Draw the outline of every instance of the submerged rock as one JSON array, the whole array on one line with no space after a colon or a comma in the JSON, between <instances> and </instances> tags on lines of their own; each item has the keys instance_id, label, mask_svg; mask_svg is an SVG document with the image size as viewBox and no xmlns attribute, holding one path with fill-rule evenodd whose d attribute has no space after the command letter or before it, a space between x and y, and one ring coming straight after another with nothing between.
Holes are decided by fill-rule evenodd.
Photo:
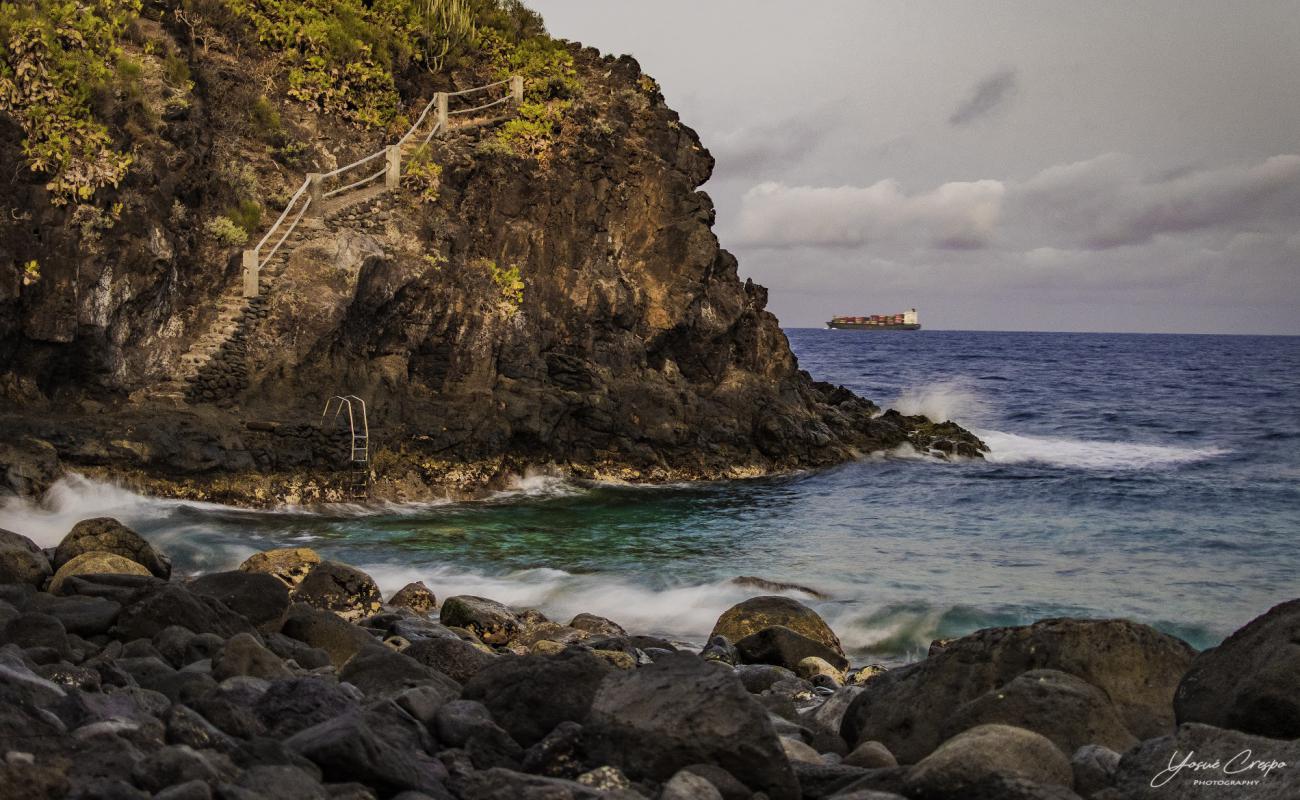
<instances>
[{"instance_id":1,"label":"submerged rock","mask_svg":"<svg viewBox=\"0 0 1300 800\"><path fill-rule=\"evenodd\" d=\"M1300 739L1300 598L1274 607L1230 636L1221 644L1197 655L1178 687L1174 702L1178 722L1196 722L1279 739Z\"/></svg>"}]
</instances>

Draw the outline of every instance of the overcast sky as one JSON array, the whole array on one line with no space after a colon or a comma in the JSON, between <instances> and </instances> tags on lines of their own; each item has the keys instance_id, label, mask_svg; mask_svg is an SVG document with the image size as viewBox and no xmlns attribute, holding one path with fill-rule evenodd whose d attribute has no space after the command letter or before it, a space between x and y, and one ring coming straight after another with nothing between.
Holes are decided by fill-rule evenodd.
<instances>
[{"instance_id":1,"label":"overcast sky","mask_svg":"<svg viewBox=\"0 0 1300 800\"><path fill-rule=\"evenodd\" d=\"M786 326L818 326L833 314L872 314L918 307L926 327L952 329L1300 333L1300 2L1161 2L948 2L849 0L660 0L648 4L595 0L529 0L553 34L617 54L630 53L659 81L669 104L698 132L719 163L706 188L718 207L718 238L739 257L741 273L771 288L770 306Z\"/></svg>"}]
</instances>

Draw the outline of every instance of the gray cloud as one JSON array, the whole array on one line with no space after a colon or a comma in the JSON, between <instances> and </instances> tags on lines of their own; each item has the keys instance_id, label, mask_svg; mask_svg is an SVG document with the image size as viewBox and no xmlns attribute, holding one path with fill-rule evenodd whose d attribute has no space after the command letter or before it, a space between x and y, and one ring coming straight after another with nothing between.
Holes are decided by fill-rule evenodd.
<instances>
[{"instance_id":1,"label":"gray cloud","mask_svg":"<svg viewBox=\"0 0 1300 800\"><path fill-rule=\"evenodd\" d=\"M716 161L714 177L724 179L734 176L769 176L784 170L803 160L814 152L824 140L832 126L828 125L824 111L789 116L778 121L770 121L734 128L711 134L705 144Z\"/></svg>"},{"instance_id":2,"label":"gray cloud","mask_svg":"<svg viewBox=\"0 0 1300 800\"><path fill-rule=\"evenodd\" d=\"M975 86L970 94L949 117L949 124L955 126L965 126L989 114L1008 101L1013 94L1018 82L1016 69L1004 68L986 77Z\"/></svg>"}]
</instances>

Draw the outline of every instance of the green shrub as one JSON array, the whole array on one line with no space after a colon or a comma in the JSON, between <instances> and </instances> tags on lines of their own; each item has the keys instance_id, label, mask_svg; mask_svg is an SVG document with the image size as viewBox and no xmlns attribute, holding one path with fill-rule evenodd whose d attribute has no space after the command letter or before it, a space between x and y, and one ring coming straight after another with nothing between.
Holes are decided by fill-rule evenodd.
<instances>
[{"instance_id":1,"label":"green shrub","mask_svg":"<svg viewBox=\"0 0 1300 800\"><path fill-rule=\"evenodd\" d=\"M138 65L122 58L119 40L140 12L140 0L29 0L0 3L0 111L10 114L24 131L22 149L29 169L49 175L48 188L56 205L88 200L103 186L116 186L125 175L132 161L130 154L116 151L106 126L93 115L92 99L119 80L138 83ZM126 68L119 79L115 74L115 65Z\"/></svg>"},{"instance_id":2,"label":"green shrub","mask_svg":"<svg viewBox=\"0 0 1300 800\"><path fill-rule=\"evenodd\" d=\"M264 138L279 136L282 132L281 118L278 110L264 94L257 98L249 108L250 119L257 134Z\"/></svg>"},{"instance_id":3,"label":"green shrub","mask_svg":"<svg viewBox=\"0 0 1300 800\"><path fill-rule=\"evenodd\" d=\"M170 49L163 60L163 74L168 86L186 91L191 88L191 74L187 61L177 52Z\"/></svg>"},{"instance_id":4,"label":"green shrub","mask_svg":"<svg viewBox=\"0 0 1300 800\"><path fill-rule=\"evenodd\" d=\"M431 153L428 148L422 146L414 152L405 165L403 181L408 187L415 191L417 195L423 202L432 203L438 200L442 167L433 161Z\"/></svg>"},{"instance_id":5,"label":"green shrub","mask_svg":"<svg viewBox=\"0 0 1300 800\"><path fill-rule=\"evenodd\" d=\"M520 104L517 116L503 124L492 138L500 149L518 156L535 158L545 163L558 133L563 114L569 105L569 101L552 101L547 103L532 101L526 101Z\"/></svg>"},{"instance_id":6,"label":"green shrub","mask_svg":"<svg viewBox=\"0 0 1300 800\"><path fill-rule=\"evenodd\" d=\"M496 286L504 303L515 309L519 308L523 303L525 285L517 265L512 265L508 268L500 268L495 261L487 259L479 259L475 262L488 272L493 282Z\"/></svg>"},{"instance_id":7,"label":"green shrub","mask_svg":"<svg viewBox=\"0 0 1300 800\"><path fill-rule=\"evenodd\" d=\"M205 224L205 231L210 235L220 244L227 247L239 246L248 242L249 232L227 216L219 215Z\"/></svg>"},{"instance_id":8,"label":"green shrub","mask_svg":"<svg viewBox=\"0 0 1300 800\"><path fill-rule=\"evenodd\" d=\"M252 200L242 200L239 205L229 211L224 215L250 235L256 232L261 228L262 208L260 204Z\"/></svg>"}]
</instances>

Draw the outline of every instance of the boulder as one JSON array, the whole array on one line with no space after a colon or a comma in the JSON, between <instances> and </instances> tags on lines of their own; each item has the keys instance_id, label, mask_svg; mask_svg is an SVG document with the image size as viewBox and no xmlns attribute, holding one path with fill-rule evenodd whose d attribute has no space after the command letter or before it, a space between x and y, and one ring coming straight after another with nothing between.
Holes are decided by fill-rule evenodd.
<instances>
[{"instance_id":1,"label":"boulder","mask_svg":"<svg viewBox=\"0 0 1300 800\"><path fill-rule=\"evenodd\" d=\"M395 593L389 600L388 604L395 607L408 608L419 614L426 615L435 610L437 606L436 597L432 591L427 588L423 582L418 581L406 585Z\"/></svg>"},{"instance_id":2,"label":"boulder","mask_svg":"<svg viewBox=\"0 0 1300 800\"><path fill-rule=\"evenodd\" d=\"M419 723L390 702L364 711L354 711L334 717L297 733L286 742L287 748L306 757L319 767L325 780L334 783L359 782L385 797L409 790L426 792L434 797L447 797L442 781L447 777L446 768L429 753L431 745L428 735Z\"/></svg>"},{"instance_id":3,"label":"boulder","mask_svg":"<svg viewBox=\"0 0 1300 800\"><path fill-rule=\"evenodd\" d=\"M1115 771L1112 787L1093 794L1091 800L1216 800L1232 797L1254 800L1292 800L1300 796L1300 740L1282 741L1196 723L1179 725L1175 734L1146 740L1123 754Z\"/></svg>"},{"instance_id":4,"label":"boulder","mask_svg":"<svg viewBox=\"0 0 1300 800\"><path fill-rule=\"evenodd\" d=\"M64 583L73 576L103 574L150 575L149 571L141 564L119 555L106 552L93 551L81 553L64 562L54 574L49 587L49 593L57 595L63 593Z\"/></svg>"},{"instance_id":5,"label":"boulder","mask_svg":"<svg viewBox=\"0 0 1300 800\"><path fill-rule=\"evenodd\" d=\"M605 661L589 653L578 650L570 650L553 657L531 655L497 659L481 669L464 684L462 699L481 701L489 710L494 718L521 746L528 747L541 740L559 724L566 721L582 723L587 719L593 700L601 683L613 670Z\"/></svg>"},{"instance_id":6,"label":"boulder","mask_svg":"<svg viewBox=\"0 0 1300 800\"><path fill-rule=\"evenodd\" d=\"M362 648L376 644L376 639L362 629L350 624L331 612L319 610L297 602L291 608L281 629L284 635L314 648L324 650L329 656L330 661L336 668L340 668Z\"/></svg>"},{"instance_id":7,"label":"boulder","mask_svg":"<svg viewBox=\"0 0 1300 800\"><path fill-rule=\"evenodd\" d=\"M95 636L107 633L115 622L121 611L121 605L116 602L95 597L73 596L63 597L42 593L34 597L27 610L49 614L59 620L69 633L85 637Z\"/></svg>"},{"instance_id":8,"label":"boulder","mask_svg":"<svg viewBox=\"0 0 1300 800\"><path fill-rule=\"evenodd\" d=\"M164 579L169 578L171 571L170 561L160 554L141 536L113 518L103 517L84 520L76 524L58 545L54 555L53 566L57 570L80 554L92 552L105 552L120 556L143 566L154 576Z\"/></svg>"},{"instance_id":9,"label":"boulder","mask_svg":"<svg viewBox=\"0 0 1300 800\"><path fill-rule=\"evenodd\" d=\"M1197 655L1178 687L1173 703L1178 723L1195 722L1278 739L1300 739L1300 598L1278 605L1234 633L1221 644Z\"/></svg>"},{"instance_id":10,"label":"boulder","mask_svg":"<svg viewBox=\"0 0 1300 800\"><path fill-rule=\"evenodd\" d=\"M368 574L347 565L335 562L323 561L313 567L292 592L292 599L322 610L330 611L351 623L370 616L381 610L383 601L378 586Z\"/></svg>"},{"instance_id":11,"label":"boulder","mask_svg":"<svg viewBox=\"0 0 1300 800\"><path fill-rule=\"evenodd\" d=\"M827 662L839 671L848 667L848 661L842 654L819 641L810 638L782 625L774 625L760 630L736 642L735 649L740 662L750 664L758 663L771 664L795 670L802 661L816 659Z\"/></svg>"},{"instance_id":12,"label":"boulder","mask_svg":"<svg viewBox=\"0 0 1300 800\"><path fill-rule=\"evenodd\" d=\"M794 670L801 678L811 681L818 676L823 676L832 680L835 684L840 685L845 684L845 674L843 670L834 666L825 659L817 656L808 656L798 662Z\"/></svg>"},{"instance_id":13,"label":"boulder","mask_svg":"<svg viewBox=\"0 0 1300 800\"><path fill-rule=\"evenodd\" d=\"M270 574L280 580L290 590L294 589L322 559L315 551L309 548L284 548L257 553L249 557L239 567L239 571Z\"/></svg>"},{"instance_id":14,"label":"boulder","mask_svg":"<svg viewBox=\"0 0 1300 800\"><path fill-rule=\"evenodd\" d=\"M476 771L466 777L460 795L465 800L517 800L522 797L534 800L608 800L619 797L619 793L611 793L570 780L521 773L501 767Z\"/></svg>"},{"instance_id":15,"label":"boulder","mask_svg":"<svg viewBox=\"0 0 1300 800\"><path fill-rule=\"evenodd\" d=\"M490 599L466 595L450 597L445 600L440 613L440 621L444 626L464 628L472 632L485 642L491 644L505 644L511 640L520 629L520 619L507 607Z\"/></svg>"},{"instance_id":16,"label":"boulder","mask_svg":"<svg viewBox=\"0 0 1300 800\"><path fill-rule=\"evenodd\" d=\"M867 683L845 716L841 734L850 747L868 739L883 742L903 765L918 762L941 744L952 710L1012 681L1017 675L1037 669L1052 669L1075 676L1105 692L1124 727L1139 740L1173 730L1172 693L1195 654L1190 645L1147 626L1123 620L1052 619L1026 626L985 629L954 641L926 660L884 673Z\"/></svg>"},{"instance_id":17,"label":"boulder","mask_svg":"<svg viewBox=\"0 0 1300 800\"><path fill-rule=\"evenodd\" d=\"M488 769L494 767L518 767L524 751L506 732L494 722L486 708L477 702L465 700L454 700L443 704L436 712L431 729L441 747L463 748L469 752L474 766L478 769Z\"/></svg>"},{"instance_id":18,"label":"boulder","mask_svg":"<svg viewBox=\"0 0 1300 800\"><path fill-rule=\"evenodd\" d=\"M41 587L52 574L52 568L43 550L27 537L0 528L0 583L21 583Z\"/></svg>"},{"instance_id":19,"label":"boulder","mask_svg":"<svg viewBox=\"0 0 1300 800\"><path fill-rule=\"evenodd\" d=\"M303 677L275 681L261 694L251 700L249 706L255 717L269 734L278 738L288 737L336 717L360 711L356 693L334 682L315 677Z\"/></svg>"},{"instance_id":20,"label":"boulder","mask_svg":"<svg viewBox=\"0 0 1300 800\"><path fill-rule=\"evenodd\" d=\"M480 671L495 661L499 656L485 652L472 644L463 640L445 637L424 639L415 642L403 651L405 655L420 663L432 668L462 684L468 682Z\"/></svg>"},{"instance_id":21,"label":"boulder","mask_svg":"<svg viewBox=\"0 0 1300 800\"><path fill-rule=\"evenodd\" d=\"M291 604L289 592L282 582L270 574L235 570L204 575L188 582L185 587L194 593L215 598L241 616L262 633L278 632Z\"/></svg>"},{"instance_id":22,"label":"boulder","mask_svg":"<svg viewBox=\"0 0 1300 800\"><path fill-rule=\"evenodd\" d=\"M610 636L626 636L626 631L618 624L608 619L588 613L580 613L570 621L568 627L573 628L595 634Z\"/></svg>"},{"instance_id":23,"label":"boulder","mask_svg":"<svg viewBox=\"0 0 1300 800\"><path fill-rule=\"evenodd\" d=\"M870 769L897 767L897 761L891 752L880 742L868 741L860 744L841 760L843 764Z\"/></svg>"},{"instance_id":24,"label":"boulder","mask_svg":"<svg viewBox=\"0 0 1300 800\"><path fill-rule=\"evenodd\" d=\"M141 638L150 639L169 626L178 625L198 634L214 634L226 639L237 634L256 632L248 622L215 598L191 592L178 584L162 584L141 590L118 616L112 635L124 641Z\"/></svg>"},{"instance_id":25,"label":"boulder","mask_svg":"<svg viewBox=\"0 0 1300 800\"><path fill-rule=\"evenodd\" d=\"M677 773L664 784L659 800L723 800L722 795L716 787L705 778L693 772L682 770Z\"/></svg>"},{"instance_id":26,"label":"boulder","mask_svg":"<svg viewBox=\"0 0 1300 800\"><path fill-rule=\"evenodd\" d=\"M1072 675L1055 670L1032 670L1015 677L1009 682L963 704L953 711L944 728L944 737L949 738L964 730L988 723L999 723L1031 730L1047 737L1065 753L1072 753L1086 744L1099 744L1116 751L1123 751L1138 741L1120 719L1109 699L1100 689Z\"/></svg>"},{"instance_id":27,"label":"boulder","mask_svg":"<svg viewBox=\"0 0 1300 800\"><path fill-rule=\"evenodd\" d=\"M772 626L782 626L823 645L843 659L844 653L839 639L821 617L809 607L790 598L779 596L761 596L748 599L730 608L719 617L710 636L724 636L734 644L747 637Z\"/></svg>"},{"instance_id":28,"label":"boulder","mask_svg":"<svg viewBox=\"0 0 1300 800\"><path fill-rule=\"evenodd\" d=\"M1030 782L1068 787L1072 785L1073 775L1068 758L1049 739L1030 731L1006 725L990 724L970 729L948 740L909 771L905 783L908 796L923 799L933 797L961 797L996 777L1018 778Z\"/></svg>"},{"instance_id":29,"label":"boulder","mask_svg":"<svg viewBox=\"0 0 1300 800\"><path fill-rule=\"evenodd\" d=\"M616 765L634 779L667 781L684 767L705 762L722 768L756 792L761 791L774 800L798 800L800 789L767 713L730 671L715 667L690 654L677 654L636 670L612 674L602 682L593 702L583 736L590 758L596 763Z\"/></svg>"},{"instance_id":30,"label":"boulder","mask_svg":"<svg viewBox=\"0 0 1300 800\"><path fill-rule=\"evenodd\" d=\"M459 689L459 684L438 671L419 662L405 654L388 648L372 645L358 652L340 671L339 678L354 685L370 698L387 698L414 687L423 686L433 686L446 696L455 696Z\"/></svg>"},{"instance_id":31,"label":"boulder","mask_svg":"<svg viewBox=\"0 0 1300 800\"><path fill-rule=\"evenodd\" d=\"M1113 785L1120 758L1118 753L1100 745L1086 745L1077 749L1070 758L1073 775L1073 788L1080 796L1087 797Z\"/></svg>"},{"instance_id":32,"label":"boulder","mask_svg":"<svg viewBox=\"0 0 1300 800\"><path fill-rule=\"evenodd\" d=\"M247 676L271 680L290 677L292 673L277 656L265 648L251 634L241 633L231 638L222 649L220 654L212 663L212 676L218 681L235 676Z\"/></svg>"}]
</instances>

